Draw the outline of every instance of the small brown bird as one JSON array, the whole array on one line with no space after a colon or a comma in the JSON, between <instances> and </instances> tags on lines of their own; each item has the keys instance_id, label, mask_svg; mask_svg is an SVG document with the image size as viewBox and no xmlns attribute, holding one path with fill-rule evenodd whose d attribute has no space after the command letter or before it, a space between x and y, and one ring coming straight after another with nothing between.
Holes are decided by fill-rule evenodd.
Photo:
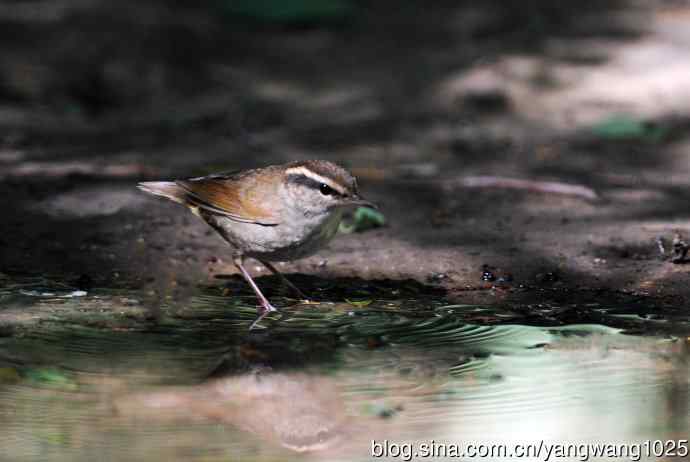
<instances>
[{"instance_id":1,"label":"small brown bird","mask_svg":"<svg viewBox=\"0 0 690 462\"><path fill-rule=\"evenodd\" d=\"M306 299L303 293L283 276L270 262L275 261L289 261L312 255L335 235L345 209L354 206L377 207L359 196L356 180L348 171L330 162L322 160L308 160L238 172L219 174L185 180L139 183L138 187L145 192L164 197L187 206L213 228L234 248L233 259L235 265L252 288L261 303L257 318L251 325L250 330L267 314L276 310L265 297L243 265L245 256L255 258L275 274L301 299Z\"/></svg>"}]
</instances>

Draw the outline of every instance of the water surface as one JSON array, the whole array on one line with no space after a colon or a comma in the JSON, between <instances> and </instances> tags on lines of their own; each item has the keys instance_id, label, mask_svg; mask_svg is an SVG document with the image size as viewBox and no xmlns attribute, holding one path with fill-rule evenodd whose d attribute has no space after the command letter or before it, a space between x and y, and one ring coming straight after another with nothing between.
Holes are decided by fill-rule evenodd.
<instances>
[{"instance_id":1,"label":"water surface","mask_svg":"<svg viewBox=\"0 0 690 462\"><path fill-rule=\"evenodd\" d=\"M85 294L65 285L30 279L5 283L0 296L0 440L6 460L138 460L369 460L371 440L403 442L484 442L488 444L549 441L596 442L636 442L685 438L690 432L688 338L676 335L636 336L603 325L534 326L520 325L509 310L447 304L440 295L387 288L388 297L362 290L357 301L325 301L317 305L289 306L257 331L246 331L255 314L254 300L246 294L223 293L222 287L195 288L185 302L160 304L154 318L145 307L143 291L95 289ZM611 316L622 316L619 308Z\"/></svg>"}]
</instances>

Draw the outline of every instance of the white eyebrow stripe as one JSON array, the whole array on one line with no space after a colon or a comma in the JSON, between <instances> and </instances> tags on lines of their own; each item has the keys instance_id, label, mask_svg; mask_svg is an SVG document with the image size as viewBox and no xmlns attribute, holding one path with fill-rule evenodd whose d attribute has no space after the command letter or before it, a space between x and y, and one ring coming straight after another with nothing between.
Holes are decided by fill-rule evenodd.
<instances>
[{"instance_id":1,"label":"white eyebrow stripe","mask_svg":"<svg viewBox=\"0 0 690 462\"><path fill-rule=\"evenodd\" d=\"M322 176L312 171L305 167L302 166L298 167L292 167L285 170L286 175L303 175L317 182L326 184L343 196L347 191L339 184L335 182L329 178Z\"/></svg>"}]
</instances>

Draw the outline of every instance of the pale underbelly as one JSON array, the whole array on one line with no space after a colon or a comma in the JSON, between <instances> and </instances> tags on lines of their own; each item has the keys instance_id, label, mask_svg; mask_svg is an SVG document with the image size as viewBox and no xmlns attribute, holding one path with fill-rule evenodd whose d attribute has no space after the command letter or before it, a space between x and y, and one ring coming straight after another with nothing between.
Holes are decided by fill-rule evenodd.
<instances>
[{"instance_id":1,"label":"pale underbelly","mask_svg":"<svg viewBox=\"0 0 690 462\"><path fill-rule=\"evenodd\" d=\"M264 226L252 223L241 223L219 215L202 217L240 253L247 256L270 261L287 261L299 259L312 255L327 244L334 236L338 229L342 214L336 211L322 220L316 221L310 226L301 226L299 230L285 225L269 226Z\"/></svg>"}]
</instances>

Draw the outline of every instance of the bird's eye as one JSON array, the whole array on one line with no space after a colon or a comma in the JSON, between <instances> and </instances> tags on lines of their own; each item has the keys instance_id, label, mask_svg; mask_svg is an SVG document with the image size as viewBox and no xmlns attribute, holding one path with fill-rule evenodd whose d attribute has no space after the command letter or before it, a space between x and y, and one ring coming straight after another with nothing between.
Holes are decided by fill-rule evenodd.
<instances>
[{"instance_id":1,"label":"bird's eye","mask_svg":"<svg viewBox=\"0 0 690 462\"><path fill-rule=\"evenodd\" d=\"M335 192L333 188L324 183L321 183L319 187L320 192L324 195L331 195L335 194Z\"/></svg>"}]
</instances>

